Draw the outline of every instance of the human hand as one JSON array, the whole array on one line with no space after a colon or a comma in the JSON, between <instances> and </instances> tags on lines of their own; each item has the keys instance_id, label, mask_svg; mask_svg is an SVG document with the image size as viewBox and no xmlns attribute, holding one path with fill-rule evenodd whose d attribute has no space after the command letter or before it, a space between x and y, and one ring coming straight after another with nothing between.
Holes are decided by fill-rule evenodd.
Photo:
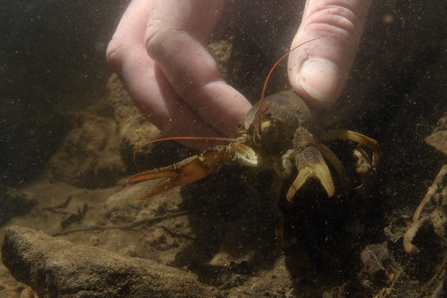
<instances>
[{"instance_id":1,"label":"human hand","mask_svg":"<svg viewBox=\"0 0 447 298\"><path fill-rule=\"evenodd\" d=\"M207 49L208 38L219 19L225 1L177 0L156 1L148 0L133 0L126 11L107 49L108 62L121 79L132 98L142 113L167 136L192 136L215 137L234 136L237 126L251 106L244 96L223 81L216 62ZM191 142L187 144L198 149L203 149L207 145Z\"/></svg>"},{"instance_id":2,"label":"human hand","mask_svg":"<svg viewBox=\"0 0 447 298\"><path fill-rule=\"evenodd\" d=\"M302 21L292 42L291 49L309 40L316 39L289 53L288 72L289 81L293 89L301 96L313 105L319 107L327 107L336 101L342 92L352 66L357 49L362 33L367 14L373 0L307 0Z\"/></svg>"},{"instance_id":3,"label":"human hand","mask_svg":"<svg viewBox=\"0 0 447 298\"><path fill-rule=\"evenodd\" d=\"M235 133L235 129L251 105L241 94L223 81L215 61L206 48L209 37L219 19L224 4L223 0L210 1L206 0L166 0L162 1L144 0L133 0L126 11L107 49L107 57L110 65L123 82L140 111L168 136L202 136L206 137L231 136ZM292 43L292 47L312 39L319 38L304 45L291 53L289 59L289 79L292 86L300 95L313 104L319 106L326 106L334 102L341 92L351 67L369 7L372 0L333 0L307 0L302 23ZM197 149L203 149L204 145L192 146Z\"/></svg>"}]
</instances>

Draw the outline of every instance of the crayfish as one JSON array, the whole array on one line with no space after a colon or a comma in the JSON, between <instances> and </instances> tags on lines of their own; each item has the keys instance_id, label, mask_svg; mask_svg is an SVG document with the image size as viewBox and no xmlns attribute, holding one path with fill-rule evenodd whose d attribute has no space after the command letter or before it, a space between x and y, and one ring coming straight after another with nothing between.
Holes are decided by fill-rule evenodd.
<instances>
[{"instance_id":1,"label":"crayfish","mask_svg":"<svg viewBox=\"0 0 447 298\"><path fill-rule=\"evenodd\" d=\"M310 110L303 100L294 91L290 90L271 95L265 98L261 97L261 101L254 105L244 118L237 132L239 137L225 146L217 146L208 149L201 154L189 158L169 166L139 173L129 178L128 183L158 178L163 178L156 186L137 199L144 200L174 188L192 183L220 170L224 165L235 163L261 170L273 170L279 178L286 179L295 173L296 177L286 193L287 200L291 201L298 190L311 179L317 179L327 193L328 197L332 197L335 192L334 183L325 159L330 162L340 177L345 186L350 185L350 180L344 166L333 152L318 140L310 130L314 127ZM365 145L373 150L372 166L375 171L380 154L377 142L373 139L359 133L347 130L330 130L323 132L319 132L321 141L329 141L337 139L350 140ZM263 95L265 92L266 84L275 66L288 55L290 51L274 64L264 84Z\"/></svg>"}]
</instances>

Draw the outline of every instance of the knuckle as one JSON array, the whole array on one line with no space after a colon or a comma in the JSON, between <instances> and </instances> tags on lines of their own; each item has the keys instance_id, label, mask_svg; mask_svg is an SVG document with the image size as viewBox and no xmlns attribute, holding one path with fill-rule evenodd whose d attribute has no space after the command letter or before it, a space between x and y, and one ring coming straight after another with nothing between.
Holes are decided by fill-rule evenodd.
<instances>
[{"instance_id":1,"label":"knuckle","mask_svg":"<svg viewBox=\"0 0 447 298\"><path fill-rule=\"evenodd\" d=\"M317 26L324 30L324 31L331 32L338 35L343 35L353 37L358 36L361 31L361 20L357 15L352 9L348 7L336 6L331 6L329 7L320 7L313 11L308 17L308 22L307 22L309 26Z\"/></svg>"},{"instance_id":2,"label":"knuckle","mask_svg":"<svg viewBox=\"0 0 447 298\"><path fill-rule=\"evenodd\" d=\"M114 68L122 64L122 63L124 56L123 51L123 47L115 38L111 38L113 39L109 42L106 52L106 58L109 65Z\"/></svg>"},{"instance_id":3,"label":"knuckle","mask_svg":"<svg viewBox=\"0 0 447 298\"><path fill-rule=\"evenodd\" d=\"M145 39L144 41L146 48L147 53L152 57L157 55L160 51L164 38L165 40L166 34L166 30L163 30L160 25L161 25L161 21L159 20L151 20L148 24L145 34Z\"/></svg>"}]
</instances>

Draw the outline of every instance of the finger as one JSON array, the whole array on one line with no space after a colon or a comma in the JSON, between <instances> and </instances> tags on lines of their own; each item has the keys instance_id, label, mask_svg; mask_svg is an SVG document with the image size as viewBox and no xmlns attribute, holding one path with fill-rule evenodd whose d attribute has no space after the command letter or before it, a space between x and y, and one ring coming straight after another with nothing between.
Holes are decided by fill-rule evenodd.
<instances>
[{"instance_id":1,"label":"finger","mask_svg":"<svg viewBox=\"0 0 447 298\"><path fill-rule=\"evenodd\" d=\"M327 106L333 103L340 95L344 86L353 63L355 55L363 29L366 17L372 0L307 0L302 22L292 43L292 48L306 41L316 38L317 39L306 44L290 54L288 65L288 76L293 89L306 99L317 106Z\"/></svg>"},{"instance_id":2,"label":"finger","mask_svg":"<svg viewBox=\"0 0 447 298\"><path fill-rule=\"evenodd\" d=\"M208 38L217 23L223 8L224 1L192 0L167 0L154 2L153 10L150 16L146 33L146 47L149 54L160 66L173 88L203 120L217 130L228 136L234 135L237 126L251 106L249 102L236 90L224 82L213 57L206 49Z\"/></svg>"},{"instance_id":3,"label":"finger","mask_svg":"<svg viewBox=\"0 0 447 298\"><path fill-rule=\"evenodd\" d=\"M154 124L167 135L174 136L223 136L218 132L214 130L202 120L196 114L170 87L165 77L157 68L154 62L147 54L144 42L144 35L152 4L152 0L133 0L129 6L122 18L112 39L108 46L107 53L108 62L112 68L118 75L141 112ZM191 146L199 150L200 146Z\"/></svg>"}]
</instances>

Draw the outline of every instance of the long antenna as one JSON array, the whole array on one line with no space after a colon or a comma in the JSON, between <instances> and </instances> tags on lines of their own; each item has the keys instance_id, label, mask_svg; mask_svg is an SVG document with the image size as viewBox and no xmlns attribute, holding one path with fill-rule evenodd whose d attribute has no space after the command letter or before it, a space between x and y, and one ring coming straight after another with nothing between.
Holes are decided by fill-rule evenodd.
<instances>
[{"instance_id":1,"label":"long antenna","mask_svg":"<svg viewBox=\"0 0 447 298\"><path fill-rule=\"evenodd\" d=\"M312 39L311 39L300 44L291 49L285 53L282 57L277 60L270 70L267 76L262 89L261 96L259 103L258 114L258 126L260 130L261 128L262 117L261 115L262 107L264 100L266 90L268 82L273 72L281 61L283 61L290 53L296 49L301 46L317 39L322 38L320 37Z\"/></svg>"}]
</instances>

